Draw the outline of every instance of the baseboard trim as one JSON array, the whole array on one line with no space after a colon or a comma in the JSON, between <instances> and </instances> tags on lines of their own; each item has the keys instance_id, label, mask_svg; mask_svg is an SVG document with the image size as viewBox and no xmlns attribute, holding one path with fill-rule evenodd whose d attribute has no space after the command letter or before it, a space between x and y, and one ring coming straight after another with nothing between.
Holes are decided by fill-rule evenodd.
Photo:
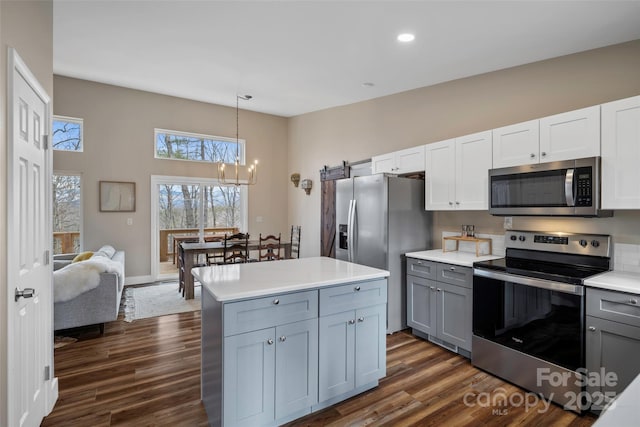
<instances>
[{"instance_id":1,"label":"baseboard trim","mask_svg":"<svg viewBox=\"0 0 640 427\"><path fill-rule=\"evenodd\" d=\"M153 282L152 276L150 275L146 275L148 276L140 276L126 277L125 280L125 286L129 285L133 285L149 283Z\"/></svg>"}]
</instances>

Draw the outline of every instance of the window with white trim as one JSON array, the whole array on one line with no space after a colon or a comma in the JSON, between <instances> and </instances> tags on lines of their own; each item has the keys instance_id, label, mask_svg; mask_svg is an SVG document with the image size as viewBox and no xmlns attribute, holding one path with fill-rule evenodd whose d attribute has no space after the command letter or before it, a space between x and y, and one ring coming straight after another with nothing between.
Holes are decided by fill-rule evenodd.
<instances>
[{"instance_id":1,"label":"window with white trim","mask_svg":"<svg viewBox=\"0 0 640 427\"><path fill-rule=\"evenodd\" d=\"M53 190L52 194L53 200L53 228L54 254L79 252L82 246L81 241L81 226L82 214L81 191L81 177L79 174L60 172L54 172L52 178Z\"/></svg>"},{"instance_id":2,"label":"window with white trim","mask_svg":"<svg viewBox=\"0 0 640 427\"><path fill-rule=\"evenodd\" d=\"M154 129L155 158L166 159L192 161L199 161L213 163L223 162L224 163L235 163L237 150L240 164L245 164L244 147L245 149L245 141L241 139L236 142L236 139L231 138L207 135L160 129Z\"/></svg>"},{"instance_id":3,"label":"window with white trim","mask_svg":"<svg viewBox=\"0 0 640 427\"><path fill-rule=\"evenodd\" d=\"M53 115L52 146L54 150L83 152L83 119L77 118Z\"/></svg>"}]
</instances>

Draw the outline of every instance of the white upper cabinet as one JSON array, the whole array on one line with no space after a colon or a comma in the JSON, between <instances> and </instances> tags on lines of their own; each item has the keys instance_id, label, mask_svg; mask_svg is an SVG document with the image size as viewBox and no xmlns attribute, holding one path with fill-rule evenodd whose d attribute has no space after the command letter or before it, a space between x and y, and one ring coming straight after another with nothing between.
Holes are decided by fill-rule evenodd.
<instances>
[{"instance_id":1,"label":"white upper cabinet","mask_svg":"<svg viewBox=\"0 0 640 427\"><path fill-rule=\"evenodd\" d=\"M602 105L602 147L601 154L602 160L601 167L602 179L601 196L603 209L640 209L640 96L607 103Z\"/></svg>"},{"instance_id":2,"label":"white upper cabinet","mask_svg":"<svg viewBox=\"0 0 640 427\"><path fill-rule=\"evenodd\" d=\"M458 138L456 138L456 208L467 210L488 210L488 172L492 167L492 131L486 131Z\"/></svg>"},{"instance_id":3,"label":"white upper cabinet","mask_svg":"<svg viewBox=\"0 0 640 427\"><path fill-rule=\"evenodd\" d=\"M425 170L424 146L418 146L378 156L372 156L372 173L384 173L403 174L415 172L421 172Z\"/></svg>"},{"instance_id":4,"label":"white upper cabinet","mask_svg":"<svg viewBox=\"0 0 640 427\"><path fill-rule=\"evenodd\" d=\"M600 155L600 105L559 114L540 119L540 162L548 162L598 156Z\"/></svg>"},{"instance_id":5,"label":"white upper cabinet","mask_svg":"<svg viewBox=\"0 0 640 427\"><path fill-rule=\"evenodd\" d=\"M581 109L504 127L493 130L493 167L496 168L574 159L600 155L600 105Z\"/></svg>"},{"instance_id":6,"label":"white upper cabinet","mask_svg":"<svg viewBox=\"0 0 640 427\"><path fill-rule=\"evenodd\" d=\"M486 210L488 206L488 171L492 166L492 131L487 131L425 145L425 210Z\"/></svg>"},{"instance_id":7,"label":"white upper cabinet","mask_svg":"<svg viewBox=\"0 0 640 427\"><path fill-rule=\"evenodd\" d=\"M507 126L493 130L493 167L496 168L528 164L539 163L539 119Z\"/></svg>"},{"instance_id":8,"label":"white upper cabinet","mask_svg":"<svg viewBox=\"0 0 640 427\"><path fill-rule=\"evenodd\" d=\"M425 145L425 206L426 210L450 210L455 209L454 203L455 195L455 139L452 139Z\"/></svg>"}]
</instances>

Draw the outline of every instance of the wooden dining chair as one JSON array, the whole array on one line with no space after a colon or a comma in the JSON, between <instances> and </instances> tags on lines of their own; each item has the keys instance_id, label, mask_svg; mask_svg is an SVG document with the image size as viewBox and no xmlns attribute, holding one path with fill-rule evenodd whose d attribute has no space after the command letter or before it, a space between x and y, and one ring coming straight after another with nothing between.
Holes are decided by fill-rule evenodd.
<instances>
[{"instance_id":1,"label":"wooden dining chair","mask_svg":"<svg viewBox=\"0 0 640 427\"><path fill-rule=\"evenodd\" d=\"M281 259L280 255L281 241L281 234L279 233L277 237L274 235L268 235L263 238L261 233L259 236L259 243L258 248L259 256L258 261L270 261L277 260Z\"/></svg>"},{"instance_id":2,"label":"wooden dining chair","mask_svg":"<svg viewBox=\"0 0 640 427\"><path fill-rule=\"evenodd\" d=\"M211 252L206 252L206 262L207 266L216 265L224 262L223 261L224 250L222 247L219 251ZM208 236L205 238L205 242L220 242L224 240L225 236Z\"/></svg>"},{"instance_id":3,"label":"wooden dining chair","mask_svg":"<svg viewBox=\"0 0 640 427\"><path fill-rule=\"evenodd\" d=\"M291 258L300 258L300 246L301 230L301 226L296 226L292 225L291 228L290 240L291 250Z\"/></svg>"},{"instance_id":4,"label":"wooden dining chair","mask_svg":"<svg viewBox=\"0 0 640 427\"><path fill-rule=\"evenodd\" d=\"M238 233L231 235L225 235L224 240L222 264L240 263L244 263L249 261L248 241L249 237L249 233Z\"/></svg>"}]
</instances>

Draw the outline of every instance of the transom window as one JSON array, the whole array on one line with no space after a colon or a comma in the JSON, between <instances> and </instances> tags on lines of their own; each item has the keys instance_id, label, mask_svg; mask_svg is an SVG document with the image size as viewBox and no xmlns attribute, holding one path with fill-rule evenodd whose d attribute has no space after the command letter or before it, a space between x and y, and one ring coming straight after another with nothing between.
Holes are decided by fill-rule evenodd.
<instances>
[{"instance_id":1,"label":"transom window","mask_svg":"<svg viewBox=\"0 0 640 427\"><path fill-rule=\"evenodd\" d=\"M83 119L53 115L53 121L52 144L53 150L83 152Z\"/></svg>"},{"instance_id":2,"label":"transom window","mask_svg":"<svg viewBox=\"0 0 640 427\"><path fill-rule=\"evenodd\" d=\"M212 163L231 163L235 162L237 145L240 164L244 164L244 154L245 140L240 140L236 143L235 139L231 138L199 134L159 129L155 129L155 158L166 159L193 161L200 161Z\"/></svg>"}]
</instances>

